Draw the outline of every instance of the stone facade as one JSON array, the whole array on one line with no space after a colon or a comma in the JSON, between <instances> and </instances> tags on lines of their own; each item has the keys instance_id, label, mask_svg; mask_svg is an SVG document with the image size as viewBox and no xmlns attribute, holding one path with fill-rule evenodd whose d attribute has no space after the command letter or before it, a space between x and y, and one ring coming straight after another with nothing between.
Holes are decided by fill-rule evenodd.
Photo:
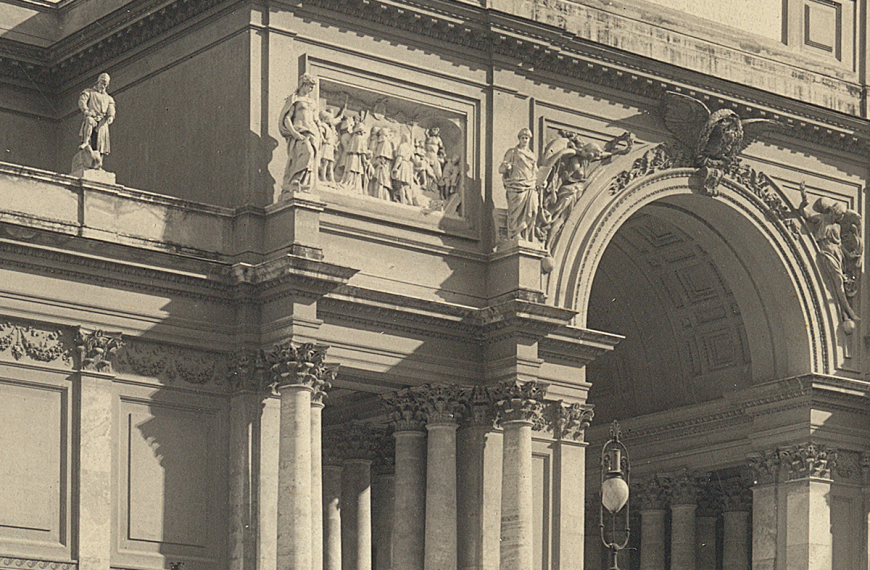
<instances>
[{"instance_id":1,"label":"stone facade","mask_svg":"<svg viewBox=\"0 0 870 570\"><path fill-rule=\"evenodd\" d=\"M618 556L621 569L867 570L870 502L870 338L863 242L870 139L867 104L866 9L848 0L791 0L761 7L749 2L521 0L370 1L0 0L0 423L0 452L0 568L183 570L595 570L609 563L599 535L600 455L611 420L619 420L632 464L628 548ZM99 156L80 145L90 118ZM97 102L80 104L106 72ZM104 123L111 99L111 154Z\"/></svg>"}]
</instances>

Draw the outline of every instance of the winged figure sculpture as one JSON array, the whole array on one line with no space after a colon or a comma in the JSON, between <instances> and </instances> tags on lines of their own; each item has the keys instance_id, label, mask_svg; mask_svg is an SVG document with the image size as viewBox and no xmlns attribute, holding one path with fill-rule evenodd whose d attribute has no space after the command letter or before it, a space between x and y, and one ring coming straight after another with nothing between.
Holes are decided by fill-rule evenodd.
<instances>
[{"instance_id":1,"label":"winged figure sculpture","mask_svg":"<svg viewBox=\"0 0 870 570\"><path fill-rule=\"evenodd\" d=\"M784 125L778 121L766 119L741 119L737 113L730 109L720 109L712 113L704 103L692 97L674 92L666 92L663 99L663 116L665 125L672 134L691 150L694 165L700 169L699 173L703 178L705 191L710 195L718 195L717 189L724 170L736 163L741 152L754 141L766 133L783 130Z\"/></svg>"}]
</instances>

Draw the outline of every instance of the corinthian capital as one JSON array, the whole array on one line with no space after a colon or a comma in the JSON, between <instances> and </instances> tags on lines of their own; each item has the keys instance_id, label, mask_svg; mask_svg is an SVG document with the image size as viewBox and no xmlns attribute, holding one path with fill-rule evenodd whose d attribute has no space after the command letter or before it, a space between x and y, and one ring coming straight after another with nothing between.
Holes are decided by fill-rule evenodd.
<instances>
[{"instance_id":1,"label":"corinthian capital","mask_svg":"<svg viewBox=\"0 0 870 570\"><path fill-rule=\"evenodd\" d=\"M776 482L779 473L780 459L777 451L764 451L749 457L748 461L753 480L756 485L770 484Z\"/></svg>"},{"instance_id":2,"label":"corinthian capital","mask_svg":"<svg viewBox=\"0 0 870 570\"><path fill-rule=\"evenodd\" d=\"M462 416L460 419L467 424L472 425L487 425L491 428L495 417L493 389L487 386L478 385L471 388L466 388L462 394Z\"/></svg>"},{"instance_id":3,"label":"corinthian capital","mask_svg":"<svg viewBox=\"0 0 870 570\"><path fill-rule=\"evenodd\" d=\"M293 385L308 387L316 391L328 388L335 375L336 367L325 365L324 361L328 347L324 345L316 345L312 343L307 343L294 347L291 342L275 345L265 356L270 367L271 381L279 387Z\"/></svg>"},{"instance_id":4,"label":"corinthian capital","mask_svg":"<svg viewBox=\"0 0 870 570\"><path fill-rule=\"evenodd\" d=\"M782 464L786 469L789 480L801 479L810 477L825 478L830 478L832 470L836 467L837 452L821 444L803 443L779 449L779 457Z\"/></svg>"},{"instance_id":5,"label":"corinthian capital","mask_svg":"<svg viewBox=\"0 0 870 570\"><path fill-rule=\"evenodd\" d=\"M121 333L107 333L101 330L85 333L79 330L76 337L76 346L79 354L80 370L111 374L113 373L113 362L116 352L124 346Z\"/></svg>"},{"instance_id":6,"label":"corinthian capital","mask_svg":"<svg viewBox=\"0 0 870 570\"><path fill-rule=\"evenodd\" d=\"M454 423L458 420L462 406L461 402L462 394L460 389L456 385L436 384L428 384L418 390L420 401L428 424L441 423Z\"/></svg>"},{"instance_id":7,"label":"corinthian capital","mask_svg":"<svg viewBox=\"0 0 870 570\"><path fill-rule=\"evenodd\" d=\"M497 421L502 425L506 422L518 421L531 422L533 429L540 430L545 426L543 416L546 385L535 381L524 382L514 381L508 381L500 384L496 387L495 396L496 400L495 407L497 414Z\"/></svg>"},{"instance_id":8,"label":"corinthian capital","mask_svg":"<svg viewBox=\"0 0 870 570\"><path fill-rule=\"evenodd\" d=\"M660 510L666 508L668 501L667 489L662 484L658 477L654 476L655 475L633 481L632 486L632 496L636 502L639 511L650 510Z\"/></svg>"},{"instance_id":9,"label":"corinthian capital","mask_svg":"<svg viewBox=\"0 0 870 570\"><path fill-rule=\"evenodd\" d=\"M267 387L266 376L267 363L261 350L249 349L236 352L230 359L228 378L231 389L234 393L243 392L259 392Z\"/></svg>"},{"instance_id":10,"label":"corinthian capital","mask_svg":"<svg viewBox=\"0 0 870 570\"><path fill-rule=\"evenodd\" d=\"M591 406L577 403L567 405L562 400L548 404L545 411L545 417L548 422L549 429L553 432L554 438L564 440L583 441L586 429L590 424L594 415L594 411Z\"/></svg>"},{"instance_id":11,"label":"corinthian capital","mask_svg":"<svg viewBox=\"0 0 870 570\"><path fill-rule=\"evenodd\" d=\"M410 389L407 388L399 391L381 395L381 400L383 404L387 409L389 418L395 431L422 431L425 420L425 413L421 396Z\"/></svg>"}]
</instances>

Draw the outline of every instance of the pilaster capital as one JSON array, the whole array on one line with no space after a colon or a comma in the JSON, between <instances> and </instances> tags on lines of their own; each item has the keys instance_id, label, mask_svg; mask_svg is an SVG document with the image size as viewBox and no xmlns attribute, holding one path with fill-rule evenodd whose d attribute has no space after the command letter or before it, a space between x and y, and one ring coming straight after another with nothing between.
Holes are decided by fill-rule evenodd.
<instances>
[{"instance_id":1,"label":"pilaster capital","mask_svg":"<svg viewBox=\"0 0 870 570\"><path fill-rule=\"evenodd\" d=\"M402 390L381 395L381 402L387 409L390 422L396 432L407 431L423 431L426 416L422 400L419 394L407 388Z\"/></svg>"},{"instance_id":2,"label":"pilaster capital","mask_svg":"<svg viewBox=\"0 0 870 570\"><path fill-rule=\"evenodd\" d=\"M461 415L462 403L462 392L456 385L438 384L428 384L417 389L422 410L428 424L445 423L456 423Z\"/></svg>"},{"instance_id":3,"label":"pilaster capital","mask_svg":"<svg viewBox=\"0 0 870 570\"><path fill-rule=\"evenodd\" d=\"M279 388L283 386L302 386L310 388L316 393L320 390L328 389L331 385L330 381L334 379L337 368L324 363L328 346L305 343L294 347L290 341L273 346L265 355L270 368L271 382Z\"/></svg>"},{"instance_id":4,"label":"pilaster capital","mask_svg":"<svg viewBox=\"0 0 870 570\"><path fill-rule=\"evenodd\" d=\"M231 356L229 364L228 379L232 393L249 392L258 393L264 390L269 384L266 379L267 362L262 350L250 348L238 351Z\"/></svg>"},{"instance_id":5,"label":"pilaster capital","mask_svg":"<svg viewBox=\"0 0 870 570\"><path fill-rule=\"evenodd\" d=\"M654 510L661 510L665 509L668 503L668 495L667 490L657 476L653 475L643 478L635 479L632 483L632 491L631 496L634 497L637 503L637 511Z\"/></svg>"},{"instance_id":6,"label":"pilaster capital","mask_svg":"<svg viewBox=\"0 0 870 570\"><path fill-rule=\"evenodd\" d=\"M752 493L750 485L748 482L739 478L724 480L720 486L720 491L718 496L721 506L722 512L751 511L752 505Z\"/></svg>"},{"instance_id":7,"label":"pilaster capital","mask_svg":"<svg viewBox=\"0 0 870 570\"><path fill-rule=\"evenodd\" d=\"M505 381L495 387L495 406L498 423L502 425L507 422L520 421L532 423L532 429L540 430L545 427L543 416L546 385L536 381L521 382L517 381Z\"/></svg>"},{"instance_id":8,"label":"pilaster capital","mask_svg":"<svg viewBox=\"0 0 870 570\"><path fill-rule=\"evenodd\" d=\"M771 484L777 482L780 465L780 458L777 450L765 450L752 455L747 458L749 467L754 485L758 485Z\"/></svg>"},{"instance_id":9,"label":"pilaster capital","mask_svg":"<svg viewBox=\"0 0 870 570\"><path fill-rule=\"evenodd\" d=\"M387 439L385 429L366 422L353 421L343 424L327 426L323 431L323 454L326 462L334 464L338 462L357 459L375 461L380 454L380 449L383 444L383 440Z\"/></svg>"},{"instance_id":10,"label":"pilaster capital","mask_svg":"<svg viewBox=\"0 0 870 570\"><path fill-rule=\"evenodd\" d=\"M123 347L124 343L120 332L109 333L99 330L88 332L79 329L76 335L75 342L79 358L79 370L108 374L113 374L113 362L117 351Z\"/></svg>"},{"instance_id":11,"label":"pilaster capital","mask_svg":"<svg viewBox=\"0 0 870 570\"><path fill-rule=\"evenodd\" d=\"M495 419L495 411L494 404L495 402L494 391L492 387L481 385L477 385L470 388L464 388L462 395L462 414L460 420L467 425L485 426L492 427Z\"/></svg>"},{"instance_id":12,"label":"pilaster capital","mask_svg":"<svg viewBox=\"0 0 870 570\"><path fill-rule=\"evenodd\" d=\"M545 409L544 416L555 439L577 441L584 441L585 430L591 423L594 416L594 412L591 405L586 405L577 403L567 404L561 400L548 403Z\"/></svg>"},{"instance_id":13,"label":"pilaster capital","mask_svg":"<svg viewBox=\"0 0 870 570\"><path fill-rule=\"evenodd\" d=\"M698 474L687 471L683 471L666 479L665 485L669 491L671 505L682 505L697 504L700 486L699 485L700 479Z\"/></svg>"},{"instance_id":14,"label":"pilaster capital","mask_svg":"<svg viewBox=\"0 0 870 570\"><path fill-rule=\"evenodd\" d=\"M786 471L788 481L812 477L830 479L832 470L836 467L837 454L836 450L828 449L825 445L808 442L778 449L779 460Z\"/></svg>"}]
</instances>

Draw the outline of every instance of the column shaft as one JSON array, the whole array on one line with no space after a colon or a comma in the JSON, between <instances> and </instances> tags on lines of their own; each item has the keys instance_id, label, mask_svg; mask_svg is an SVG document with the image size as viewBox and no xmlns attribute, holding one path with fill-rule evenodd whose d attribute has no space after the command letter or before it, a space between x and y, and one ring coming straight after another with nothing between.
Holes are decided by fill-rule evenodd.
<instances>
[{"instance_id":1,"label":"column shaft","mask_svg":"<svg viewBox=\"0 0 870 570\"><path fill-rule=\"evenodd\" d=\"M311 507L312 517L312 569L321 570L324 564L323 559L324 544L323 537L323 511L322 466L322 435L321 414L324 404L320 401L312 401L310 414L311 424L311 497L312 503Z\"/></svg>"},{"instance_id":2,"label":"column shaft","mask_svg":"<svg viewBox=\"0 0 870 570\"><path fill-rule=\"evenodd\" d=\"M373 570L392 570L392 521L394 510L394 493L395 477L391 474L381 474L373 477L372 490L372 514L374 557Z\"/></svg>"},{"instance_id":3,"label":"column shaft","mask_svg":"<svg viewBox=\"0 0 870 570\"><path fill-rule=\"evenodd\" d=\"M257 423L260 410L260 398L256 393L243 392L232 395L230 402L230 438L229 479L230 519L229 570L240 570L256 568L257 501L256 492L258 485L259 451L256 439L258 436Z\"/></svg>"},{"instance_id":4,"label":"column shaft","mask_svg":"<svg viewBox=\"0 0 870 570\"><path fill-rule=\"evenodd\" d=\"M665 521L666 511L662 509L641 510L641 532L640 555L640 570L661 570L665 568Z\"/></svg>"},{"instance_id":5,"label":"column shaft","mask_svg":"<svg viewBox=\"0 0 870 570\"><path fill-rule=\"evenodd\" d=\"M752 526L752 570L772 570L776 569L777 549L777 531L778 527L777 512L777 499L775 486L773 484L753 487Z\"/></svg>"},{"instance_id":6,"label":"column shaft","mask_svg":"<svg viewBox=\"0 0 870 570\"><path fill-rule=\"evenodd\" d=\"M458 504L458 549L460 570L499 570L499 550L501 501L502 435L492 430L491 418L489 424L478 424L466 426L460 429L457 436Z\"/></svg>"},{"instance_id":7,"label":"column shaft","mask_svg":"<svg viewBox=\"0 0 870 570\"><path fill-rule=\"evenodd\" d=\"M457 423L427 423L427 461L425 521L425 545L424 570L457 570L457 553L456 458L456 435Z\"/></svg>"},{"instance_id":8,"label":"column shaft","mask_svg":"<svg viewBox=\"0 0 870 570\"><path fill-rule=\"evenodd\" d=\"M279 472L277 566L278 570L306 570L312 568L312 517L311 478L312 468L311 445L311 388L299 385L285 385L278 388L281 396L281 418L279 460Z\"/></svg>"},{"instance_id":9,"label":"column shaft","mask_svg":"<svg viewBox=\"0 0 870 570\"><path fill-rule=\"evenodd\" d=\"M395 497L393 523L394 568L404 570L424 570L424 543L426 468L426 436L424 432L415 430L395 431L396 446L395 457Z\"/></svg>"},{"instance_id":10,"label":"column shaft","mask_svg":"<svg viewBox=\"0 0 870 570\"><path fill-rule=\"evenodd\" d=\"M501 570L528 570L534 567L533 554L533 498L532 475L532 422L523 420L502 421L503 431L502 503L500 565Z\"/></svg>"},{"instance_id":11,"label":"column shaft","mask_svg":"<svg viewBox=\"0 0 870 570\"><path fill-rule=\"evenodd\" d=\"M280 426L281 407L280 400L273 398L265 398L260 418L259 443L260 454L259 483L256 495L258 499L258 518L259 532L257 540L257 569L271 569L277 567L277 534L279 482Z\"/></svg>"},{"instance_id":12,"label":"column shaft","mask_svg":"<svg viewBox=\"0 0 870 570\"><path fill-rule=\"evenodd\" d=\"M581 443L563 441L558 442L557 452L554 456L554 465L555 483L553 507L554 533L553 564L561 570L583 569L585 539L585 509L577 507L585 504L585 446Z\"/></svg>"},{"instance_id":13,"label":"column shaft","mask_svg":"<svg viewBox=\"0 0 870 570\"><path fill-rule=\"evenodd\" d=\"M677 504L671 506L672 525L671 542L671 570L696 570L695 511L697 506L693 504Z\"/></svg>"},{"instance_id":14,"label":"column shaft","mask_svg":"<svg viewBox=\"0 0 870 570\"><path fill-rule=\"evenodd\" d=\"M323 499L323 530L324 538L323 570L341 570L342 566L341 516L342 467L338 465L324 465L322 469L323 481L322 487Z\"/></svg>"},{"instance_id":15,"label":"column shaft","mask_svg":"<svg viewBox=\"0 0 870 570\"><path fill-rule=\"evenodd\" d=\"M723 515L723 528L724 532L723 549L723 567L735 570L749 570L750 566L749 553L749 513L745 511L725 511Z\"/></svg>"},{"instance_id":16,"label":"column shaft","mask_svg":"<svg viewBox=\"0 0 870 570\"><path fill-rule=\"evenodd\" d=\"M342 477L342 511L341 516L342 538L342 570L372 570L371 560L372 546L371 503L371 461L364 459L350 459L345 462Z\"/></svg>"},{"instance_id":17,"label":"column shaft","mask_svg":"<svg viewBox=\"0 0 870 570\"><path fill-rule=\"evenodd\" d=\"M698 516L696 519L696 566L697 570L716 570L717 557L716 540L716 534L717 518L709 516Z\"/></svg>"}]
</instances>

